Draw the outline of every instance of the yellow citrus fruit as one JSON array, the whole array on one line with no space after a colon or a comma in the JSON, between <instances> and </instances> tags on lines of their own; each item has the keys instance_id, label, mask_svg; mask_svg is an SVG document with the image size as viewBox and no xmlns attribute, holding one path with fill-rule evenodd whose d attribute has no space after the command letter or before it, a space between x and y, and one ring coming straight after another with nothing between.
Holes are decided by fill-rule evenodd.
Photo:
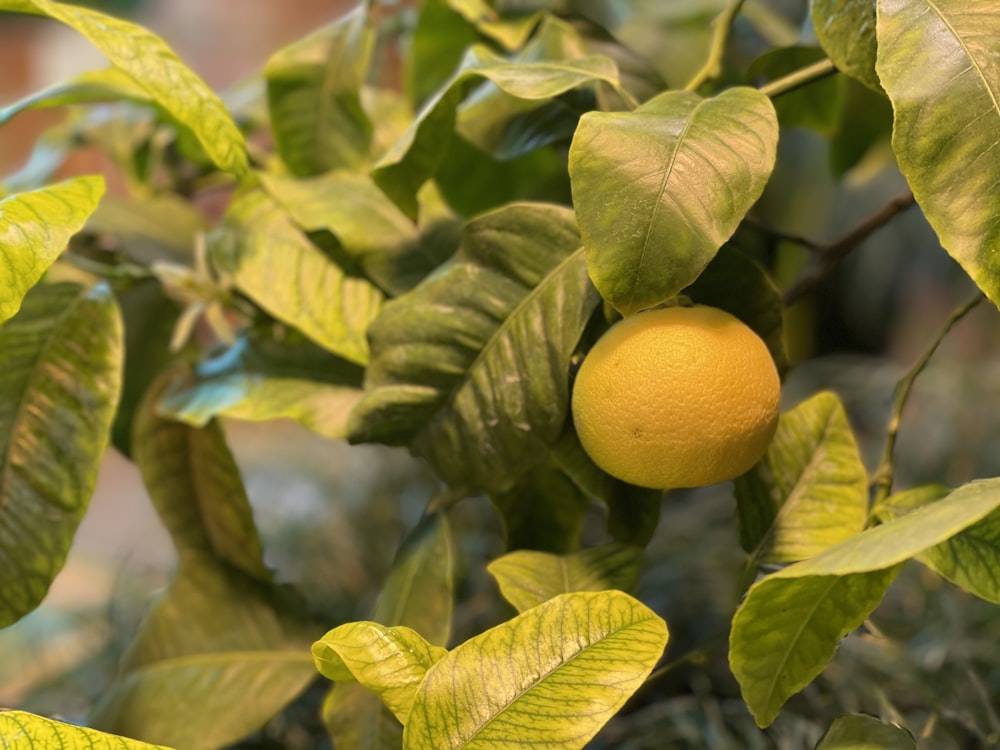
<instances>
[{"instance_id":1,"label":"yellow citrus fruit","mask_svg":"<svg viewBox=\"0 0 1000 750\"><path fill-rule=\"evenodd\" d=\"M734 478L752 467L763 455L776 430L779 408L780 380L773 360L764 342L739 319L715 307L695 306L665 308L637 314L612 326L586 356L577 374L572 395L573 420L581 442L591 459L609 474L632 484L659 489L702 486Z\"/></svg>"}]
</instances>

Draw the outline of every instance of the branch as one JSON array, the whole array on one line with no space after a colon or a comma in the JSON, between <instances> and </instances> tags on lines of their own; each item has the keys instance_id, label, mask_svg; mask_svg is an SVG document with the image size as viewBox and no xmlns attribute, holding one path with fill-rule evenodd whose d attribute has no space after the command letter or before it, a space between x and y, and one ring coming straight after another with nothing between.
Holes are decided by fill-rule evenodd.
<instances>
[{"instance_id":1,"label":"branch","mask_svg":"<svg viewBox=\"0 0 1000 750\"><path fill-rule=\"evenodd\" d=\"M830 59L826 58L786 75L760 87L759 91L772 99L797 89L838 72L838 70Z\"/></svg>"},{"instance_id":2,"label":"branch","mask_svg":"<svg viewBox=\"0 0 1000 750\"><path fill-rule=\"evenodd\" d=\"M898 214L916 204L912 192L907 191L892 199L885 205L841 237L829 244L816 243L796 237L786 238L817 250L817 256L811 269L798 278L784 293L783 297L786 306L793 304L817 286L840 260L850 253L856 246L886 224Z\"/></svg>"},{"instance_id":3,"label":"branch","mask_svg":"<svg viewBox=\"0 0 1000 750\"><path fill-rule=\"evenodd\" d=\"M720 76L722 72L722 65L727 43L736 17L739 13L745 0L732 0L729 6L720 13L712 22L713 30L713 35L707 60L702 67L685 87L686 91L694 92L704 84Z\"/></svg>"},{"instance_id":4,"label":"branch","mask_svg":"<svg viewBox=\"0 0 1000 750\"><path fill-rule=\"evenodd\" d=\"M914 383L953 326L980 303L984 298L981 292L977 292L974 297L955 310L948 319L936 338L921 358L913 367L898 383L896 387L893 407L887 431L886 443L881 462L873 477L874 496L873 505L877 505L890 496L895 471L894 452L902 412Z\"/></svg>"}]
</instances>

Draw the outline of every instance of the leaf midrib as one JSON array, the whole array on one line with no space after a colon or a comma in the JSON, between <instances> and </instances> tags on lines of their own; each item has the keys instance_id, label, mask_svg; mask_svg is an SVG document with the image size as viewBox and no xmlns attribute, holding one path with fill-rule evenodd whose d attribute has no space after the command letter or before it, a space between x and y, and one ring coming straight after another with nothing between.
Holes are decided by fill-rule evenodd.
<instances>
[{"instance_id":1,"label":"leaf midrib","mask_svg":"<svg viewBox=\"0 0 1000 750\"><path fill-rule=\"evenodd\" d=\"M926 0L928 6L960 45L978 76L991 100L993 111L1000 117L1000 102L997 97L997 93L992 90L982 68L965 41L963 37L948 19L935 0Z\"/></svg>"}]
</instances>

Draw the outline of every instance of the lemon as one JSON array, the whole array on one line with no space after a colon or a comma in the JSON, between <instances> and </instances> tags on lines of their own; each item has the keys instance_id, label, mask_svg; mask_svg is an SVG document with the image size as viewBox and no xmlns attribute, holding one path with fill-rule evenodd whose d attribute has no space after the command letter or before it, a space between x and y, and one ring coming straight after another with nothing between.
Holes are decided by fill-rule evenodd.
<instances>
[{"instance_id":1,"label":"lemon","mask_svg":"<svg viewBox=\"0 0 1000 750\"><path fill-rule=\"evenodd\" d=\"M572 416L581 443L592 460L607 473L632 484L659 489L702 486L734 478L751 468L763 455L776 430L779 408L780 380L773 360L764 342L740 320L718 308L695 306L665 308L637 314L612 326L586 356L576 377L572 398Z\"/></svg>"}]
</instances>

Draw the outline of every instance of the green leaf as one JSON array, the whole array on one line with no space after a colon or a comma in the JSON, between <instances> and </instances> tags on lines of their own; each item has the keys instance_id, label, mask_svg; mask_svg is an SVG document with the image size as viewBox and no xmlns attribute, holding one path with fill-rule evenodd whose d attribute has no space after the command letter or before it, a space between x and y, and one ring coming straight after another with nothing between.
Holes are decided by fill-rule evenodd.
<instances>
[{"instance_id":1,"label":"green leaf","mask_svg":"<svg viewBox=\"0 0 1000 750\"><path fill-rule=\"evenodd\" d=\"M417 212L416 193L420 186L433 175L445 154L454 125L456 108L463 98L468 84L478 78L485 78L513 97L529 100L547 100L577 87L603 81L618 89L617 71L610 59L600 56L588 56L577 59L551 62L523 63L512 62L497 56L485 47L477 44L467 51L457 72L422 109L405 134L375 166L372 178L409 217Z\"/></svg>"},{"instance_id":2,"label":"green leaf","mask_svg":"<svg viewBox=\"0 0 1000 750\"><path fill-rule=\"evenodd\" d=\"M830 151L830 161L832 173L839 178L857 164L869 153L890 141L893 123L892 105L883 93L877 93L852 79L843 79L844 94L837 132L833 135ZM890 161L891 149L884 149L887 153L886 161Z\"/></svg>"},{"instance_id":3,"label":"green leaf","mask_svg":"<svg viewBox=\"0 0 1000 750\"><path fill-rule=\"evenodd\" d=\"M294 222L307 232L325 230L334 235L346 253L357 261L365 275L392 296L409 290L454 252L454 247L442 242L432 233L422 237L417 226L393 204L369 177L340 172L333 173L306 180L297 180L280 176L261 174L261 180L266 190L288 213Z\"/></svg>"},{"instance_id":4,"label":"green leaf","mask_svg":"<svg viewBox=\"0 0 1000 750\"><path fill-rule=\"evenodd\" d=\"M89 216L94 212L104 191L103 177L93 176L72 179L34 191L12 195L0 200L0 325L17 312L26 293L39 281L46 270L63 251L70 237L81 229Z\"/></svg>"},{"instance_id":5,"label":"green leaf","mask_svg":"<svg viewBox=\"0 0 1000 750\"><path fill-rule=\"evenodd\" d=\"M609 475L594 464L581 445L570 420L552 452L553 462L587 495L604 503L608 509L607 530L617 542L644 548L651 540L658 524L663 491L644 488L628 484Z\"/></svg>"},{"instance_id":6,"label":"green leaf","mask_svg":"<svg viewBox=\"0 0 1000 750\"><path fill-rule=\"evenodd\" d=\"M448 5L483 35L491 38L508 50L515 50L521 47L527 40L543 15L541 11L511 18L502 18L486 0L448 0Z\"/></svg>"},{"instance_id":7,"label":"green leaf","mask_svg":"<svg viewBox=\"0 0 1000 750\"><path fill-rule=\"evenodd\" d=\"M122 323L113 296L104 284L85 291L73 285L43 285L29 292L19 313L0 327L0 570L0 629L13 623L38 605L64 563L78 525L90 502L120 392L123 349Z\"/></svg>"},{"instance_id":8,"label":"green leaf","mask_svg":"<svg viewBox=\"0 0 1000 750\"><path fill-rule=\"evenodd\" d=\"M105 196L87 224L87 233L112 235L120 244L122 252L131 259L146 265L153 261L162 260L190 263L198 236L208 228L206 219L191 202L172 193L124 198L113 195Z\"/></svg>"},{"instance_id":9,"label":"green leaf","mask_svg":"<svg viewBox=\"0 0 1000 750\"><path fill-rule=\"evenodd\" d=\"M852 714L839 717L833 722L814 750L917 750L917 744L911 735L900 727L883 722L873 717L859 714Z\"/></svg>"},{"instance_id":10,"label":"green leaf","mask_svg":"<svg viewBox=\"0 0 1000 750\"><path fill-rule=\"evenodd\" d=\"M132 440L133 456L155 507L168 530L179 553L196 552L221 560L251 578L267 583L271 581L271 573L263 564L261 547L251 509L238 468L227 446L220 426L213 421L200 429L160 417L155 410L169 379L165 377L150 389L137 411Z\"/></svg>"},{"instance_id":11,"label":"green leaf","mask_svg":"<svg viewBox=\"0 0 1000 750\"><path fill-rule=\"evenodd\" d=\"M366 393L350 417L349 440L410 445L411 451L428 459L439 475L453 486L501 491L511 486L519 473L542 461L564 426L568 408L568 374L570 357L598 298L589 281L571 213L567 209L541 204L512 204L469 222L455 262L386 306L369 331L373 355L366 377Z\"/></svg>"},{"instance_id":12,"label":"green leaf","mask_svg":"<svg viewBox=\"0 0 1000 750\"><path fill-rule=\"evenodd\" d=\"M695 281L683 290L683 294L689 297L695 303L719 308L736 316L762 338L779 368L786 366L786 357L783 339L783 323L784 307L779 289L760 264L732 244L726 244L721 247L716 255Z\"/></svg>"},{"instance_id":13,"label":"green leaf","mask_svg":"<svg viewBox=\"0 0 1000 750\"><path fill-rule=\"evenodd\" d=\"M233 284L273 316L294 327L328 351L363 366L368 360L367 328L378 312L382 302L382 293L367 280L351 275L309 241L294 225L286 213L263 190L251 190L240 195L229 208L221 228L213 237L210 251L213 262L220 272L231 277Z\"/></svg>"},{"instance_id":14,"label":"green leaf","mask_svg":"<svg viewBox=\"0 0 1000 750\"><path fill-rule=\"evenodd\" d=\"M57 747L63 750L170 750L166 748L107 734L90 729L71 725L21 711L0 710L0 746L14 750L49 750Z\"/></svg>"},{"instance_id":15,"label":"green leaf","mask_svg":"<svg viewBox=\"0 0 1000 750\"><path fill-rule=\"evenodd\" d=\"M641 548L617 544L610 544L582 550L568 555L555 555L544 552L521 550L506 554L488 565L488 571L494 576L505 599L521 613L560 594L584 591L600 591L612 589L628 592L634 591L642 564L643 552Z\"/></svg>"},{"instance_id":16,"label":"green leaf","mask_svg":"<svg viewBox=\"0 0 1000 750\"><path fill-rule=\"evenodd\" d=\"M838 69L876 91L882 90L876 72L876 0L811 0L811 17L816 35L821 45Z\"/></svg>"},{"instance_id":17,"label":"green leaf","mask_svg":"<svg viewBox=\"0 0 1000 750\"><path fill-rule=\"evenodd\" d=\"M959 587L987 601L1000 604L1000 511L996 511L940 544L929 548L917 555L916 559ZM872 511L881 521L891 521L928 504L936 502L949 493L949 488L933 485L911 490L891 496Z\"/></svg>"},{"instance_id":18,"label":"green leaf","mask_svg":"<svg viewBox=\"0 0 1000 750\"><path fill-rule=\"evenodd\" d=\"M604 298L626 315L657 305L675 295L699 276L762 192L775 162L778 128L774 109L767 97L752 88L732 88L708 100L689 92L669 91L650 100L631 113L590 112L581 118L568 158L574 200L592 279Z\"/></svg>"},{"instance_id":19,"label":"green leaf","mask_svg":"<svg viewBox=\"0 0 1000 750\"><path fill-rule=\"evenodd\" d=\"M423 518L405 540L398 553L376 604L373 620L387 626L403 625L423 634L431 644L445 646L450 634L454 589L454 566L452 544L447 518L444 514L436 513ZM360 750L399 750L402 742L402 725L376 695L359 684L338 684L330 691L322 707L323 720L335 745Z\"/></svg>"},{"instance_id":20,"label":"green leaf","mask_svg":"<svg viewBox=\"0 0 1000 750\"><path fill-rule=\"evenodd\" d=\"M32 94L12 104L0 109L0 125L4 124L13 117L24 111L69 105L123 100L150 103L149 94L129 74L117 68L110 68L105 70L85 72L63 83L52 86Z\"/></svg>"},{"instance_id":21,"label":"green leaf","mask_svg":"<svg viewBox=\"0 0 1000 750\"><path fill-rule=\"evenodd\" d=\"M449 525L445 514L435 513L424 517L407 537L398 552L389 575L381 590L373 615L373 620L388 626L402 625L416 630L431 644L445 647L450 636L454 593L454 556Z\"/></svg>"},{"instance_id":22,"label":"green leaf","mask_svg":"<svg viewBox=\"0 0 1000 750\"><path fill-rule=\"evenodd\" d=\"M640 686L662 654L668 638L665 622L640 602L619 591L563 594L463 643L431 667L421 684L404 730L405 750L480 750L514 744L544 750L575 750L584 746Z\"/></svg>"},{"instance_id":23,"label":"green leaf","mask_svg":"<svg viewBox=\"0 0 1000 750\"><path fill-rule=\"evenodd\" d=\"M509 489L491 494L490 499L502 517L505 535L506 550L530 549L561 553L573 552L578 546L580 534L590 501L562 471L552 466L542 465L529 470L519 477Z\"/></svg>"},{"instance_id":24,"label":"green leaf","mask_svg":"<svg viewBox=\"0 0 1000 750\"><path fill-rule=\"evenodd\" d=\"M402 745L403 726L380 699L366 687L356 682L346 683L336 683L325 699L321 709L321 715L325 726L336 747L344 747L356 750L399 750Z\"/></svg>"},{"instance_id":25,"label":"green leaf","mask_svg":"<svg viewBox=\"0 0 1000 750\"><path fill-rule=\"evenodd\" d=\"M181 373L171 382L158 407L162 414L200 428L218 415L251 421L266 421L279 418L293 419L317 434L338 440L345 437L348 414L361 396L361 368L338 358L308 342L284 343L269 340L240 338L234 346L215 357L201 363L192 370Z\"/></svg>"},{"instance_id":26,"label":"green leaf","mask_svg":"<svg viewBox=\"0 0 1000 750\"><path fill-rule=\"evenodd\" d=\"M832 135L837 129L843 101L842 78L828 77L777 97L774 102L780 128L808 128L825 135ZM747 80L753 85L758 87L826 58L823 50L813 47L796 46L770 50L754 60L747 69Z\"/></svg>"},{"instance_id":27,"label":"green leaf","mask_svg":"<svg viewBox=\"0 0 1000 750\"><path fill-rule=\"evenodd\" d=\"M775 437L761 462L736 482L738 518L741 544L758 565L789 563L809 558L865 529L868 512L868 477L843 407L835 394L823 391L781 416Z\"/></svg>"},{"instance_id":28,"label":"green leaf","mask_svg":"<svg viewBox=\"0 0 1000 750\"><path fill-rule=\"evenodd\" d=\"M459 65L467 48L481 40L475 29L457 12L451 8L446 0L425 0L420 5L417 23L411 37L409 53L403 59L405 88L411 102L415 105L421 104L431 97L435 91L445 84Z\"/></svg>"},{"instance_id":29,"label":"green leaf","mask_svg":"<svg viewBox=\"0 0 1000 750\"><path fill-rule=\"evenodd\" d=\"M372 139L372 124L362 108L360 93L366 77L375 41L375 32L370 22L367 4L362 4L339 20L281 50L271 57L265 68L269 105L277 152L295 175L312 175L338 168L356 169L367 163Z\"/></svg>"},{"instance_id":30,"label":"green leaf","mask_svg":"<svg viewBox=\"0 0 1000 750\"><path fill-rule=\"evenodd\" d=\"M201 79L183 63L163 40L143 27L87 8L46 0L31 0L31 4L40 12L71 27L84 36L107 57L114 66L127 74L165 111L194 135L212 161L222 170L241 176L247 172L247 155L243 137L222 103Z\"/></svg>"},{"instance_id":31,"label":"green leaf","mask_svg":"<svg viewBox=\"0 0 1000 750\"><path fill-rule=\"evenodd\" d=\"M1000 304L1000 207L994 187L1000 179L1000 60L996 53L996 40L1000 32L1000 7L994 2L970 4L961 0L880 0L878 7L878 73L893 105L895 115L892 143L898 163L921 208L943 245L994 303Z\"/></svg>"},{"instance_id":32,"label":"green leaf","mask_svg":"<svg viewBox=\"0 0 1000 750\"><path fill-rule=\"evenodd\" d=\"M119 674L96 709L91 722L102 729L190 750L212 750L228 746L260 728L312 683L316 673L308 649L318 630L304 618L304 603L289 590L260 582L201 553L182 552L178 572L167 591L144 620L137 638L126 654Z\"/></svg>"},{"instance_id":33,"label":"green leaf","mask_svg":"<svg viewBox=\"0 0 1000 750\"><path fill-rule=\"evenodd\" d=\"M771 723L786 700L816 677L833 655L841 639L859 625L877 605L902 562L964 530L1000 507L1000 479L973 482L956 490L946 498L886 524L865 530L809 559L786 567L753 584L734 618L730 635L730 666L740 686L743 698L761 728Z\"/></svg>"},{"instance_id":34,"label":"green leaf","mask_svg":"<svg viewBox=\"0 0 1000 750\"><path fill-rule=\"evenodd\" d=\"M404 626L389 627L372 622L355 622L342 625L330 631L312 646L312 652L316 667L322 675L333 681L356 680L377 694L404 726L411 710L418 687L429 669L448 653L446 649L430 644L415 631Z\"/></svg>"}]
</instances>

